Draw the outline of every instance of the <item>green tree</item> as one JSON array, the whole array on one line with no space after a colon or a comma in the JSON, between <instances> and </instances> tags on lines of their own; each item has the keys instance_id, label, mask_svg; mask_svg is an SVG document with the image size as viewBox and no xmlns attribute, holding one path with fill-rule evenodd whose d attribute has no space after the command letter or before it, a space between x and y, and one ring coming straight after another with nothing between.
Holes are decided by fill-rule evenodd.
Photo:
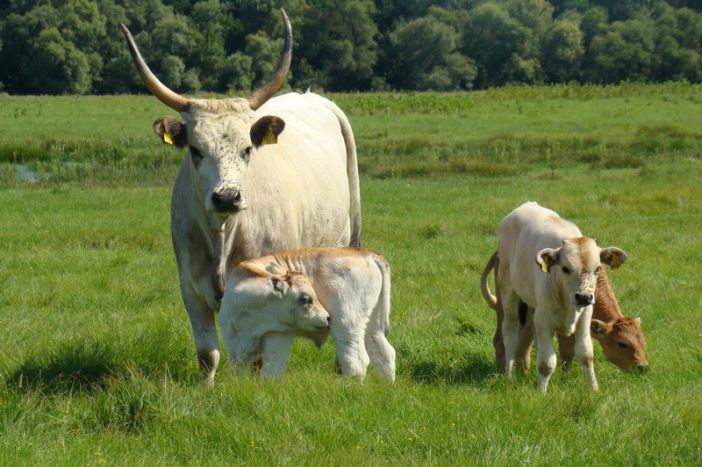
<instances>
[{"instance_id":1,"label":"green tree","mask_svg":"<svg viewBox=\"0 0 702 467\"><path fill-rule=\"evenodd\" d=\"M613 23L611 31L593 38L589 52L592 58L592 68L585 70L586 80L601 83L618 83L624 80L639 81L645 81L651 77L654 43L654 31L652 21L643 19Z\"/></svg>"},{"instance_id":2,"label":"green tree","mask_svg":"<svg viewBox=\"0 0 702 467\"><path fill-rule=\"evenodd\" d=\"M224 47L224 29L221 21L224 16L223 8L219 0L204 0L196 3L193 7L191 18L194 28L195 45L193 49L192 62L194 66L198 68L200 80L204 88L210 90L223 91L220 81L220 76L223 70L226 55Z\"/></svg>"},{"instance_id":3,"label":"green tree","mask_svg":"<svg viewBox=\"0 0 702 467\"><path fill-rule=\"evenodd\" d=\"M298 59L297 66L293 68L294 82L298 87L322 87L332 90L360 90L369 89L378 57L376 37L378 31L373 19L375 6L372 0L310 0L308 7L304 12L304 22L300 27L299 37L304 46L297 47L294 56Z\"/></svg>"},{"instance_id":4,"label":"green tree","mask_svg":"<svg viewBox=\"0 0 702 467\"><path fill-rule=\"evenodd\" d=\"M431 89L440 90L471 89L476 73L475 65L457 51L458 34L451 27L430 16L399 24L395 30L390 33L389 40L391 45L390 54L395 58L394 67L389 77L389 82L394 88L426 90Z\"/></svg>"},{"instance_id":5,"label":"green tree","mask_svg":"<svg viewBox=\"0 0 702 467\"><path fill-rule=\"evenodd\" d=\"M476 86L480 88L503 84L514 80L519 73L518 66L527 64L519 63L519 58L524 52L530 32L514 18L509 13L504 7L495 3L487 2L470 11L463 29L462 50L463 54L473 59L477 67Z\"/></svg>"},{"instance_id":6,"label":"green tree","mask_svg":"<svg viewBox=\"0 0 702 467\"><path fill-rule=\"evenodd\" d=\"M542 58L542 65L548 82L555 83L572 81L580 78L580 72L581 62L584 54L583 35L576 23L569 20L563 19L554 22L550 28L546 31L543 43Z\"/></svg>"}]
</instances>

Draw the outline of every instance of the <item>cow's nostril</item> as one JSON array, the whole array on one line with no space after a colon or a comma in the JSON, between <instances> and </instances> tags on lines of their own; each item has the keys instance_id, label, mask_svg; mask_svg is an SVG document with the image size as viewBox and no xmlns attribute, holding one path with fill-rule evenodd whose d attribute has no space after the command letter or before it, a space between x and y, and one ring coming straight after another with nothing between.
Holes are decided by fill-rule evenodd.
<instances>
[{"instance_id":1,"label":"cow's nostril","mask_svg":"<svg viewBox=\"0 0 702 467\"><path fill-rule=\"evenodd\" d=\"M590 305L593 301L593 296L588 294L582 294L577 293L575 296L576 303L580 305Z\"/></svg>"},{"instance_id":2,"label":"cow's nostril","mask_svg":"<svg viewBox=\"0 0 702 467\"><path fill-rule=\"evenodd\" d=\"M243 201L243 198L240 190L229 189L212 193L212 202L216 211L225 213L229 212L233 212L239 209Z\"/></svg>"}]
</instances>

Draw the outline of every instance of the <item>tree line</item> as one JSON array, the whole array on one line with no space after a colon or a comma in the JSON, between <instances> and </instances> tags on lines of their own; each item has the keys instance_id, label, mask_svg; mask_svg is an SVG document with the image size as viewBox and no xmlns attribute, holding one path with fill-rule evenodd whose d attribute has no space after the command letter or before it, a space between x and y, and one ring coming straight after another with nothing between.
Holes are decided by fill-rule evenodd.
<instances>
[{"instance_id":1,"label":"tree line","mask_svg":"<svg viewBox=\"0 0 702 467\"><path fill-rule=\"evenodd\" d=\"M624 81L657 82L673 80L702 81L702 0L280 0L0 0L0 91L16 94L87 94L143 92L143 86L134 69L118 24L127 24L150 67L164 83L178 92L191 93L202 91L244 93L267 79L275 67L282 44L283 30L279 7L285 7L294 30L293 64L287 81L293 88L337 91L482 89L510 83L532 84L573 82L606 84Z\"/></svg>"}]
</instances>

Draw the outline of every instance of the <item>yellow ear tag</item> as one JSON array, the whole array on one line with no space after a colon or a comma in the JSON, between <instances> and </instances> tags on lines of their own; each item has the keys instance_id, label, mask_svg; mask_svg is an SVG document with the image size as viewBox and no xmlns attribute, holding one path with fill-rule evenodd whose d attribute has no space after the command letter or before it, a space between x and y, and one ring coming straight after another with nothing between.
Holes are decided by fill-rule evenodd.
<instances>
[{"instance_id":1,"label":"yellow ear tag","mask_svg":"<svg viewBox=\"0 0 702 467\"><path fill-rule=\"evenodd\" d=\"M169 132L168 131L164 131L163 138L163 140L166 144L173 145L173 141L171 136Z\"/></svg>"},{"instance_id":2,"label":"yellow ear tag","mask_svg":"<svg viewBox=\"0 0 702 467\"><path fill-rule=\"evenodd\" d=\"M539 263L541 271L545 273L548 273L549 271L549 266L546 260L542 259L543 260Z\"/></svg>"},{"instance_id":3,"label":"yellow ear tag","mask_svg":"<svg viewBox=\"0 0 702 467\"><path fill-rule=\"evenodd\" d=\"M277 136L274 134L270 128L269 127L266 134L263 138L262 137L261 144L265 145L266 144L276 144L277 142Z\"/></svg>"}]
</instances>

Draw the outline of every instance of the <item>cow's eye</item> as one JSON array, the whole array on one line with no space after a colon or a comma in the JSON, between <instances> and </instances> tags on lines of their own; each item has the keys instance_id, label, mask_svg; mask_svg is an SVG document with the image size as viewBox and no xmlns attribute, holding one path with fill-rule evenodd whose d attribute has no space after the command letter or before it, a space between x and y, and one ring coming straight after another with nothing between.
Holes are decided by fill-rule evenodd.
<instances>
[{"instance_id":1,"label":"cow's eye","mask_svg":"<svg viewBox=\"0 0 702 467\"><path fill-rule=\"evenodd\" d=\"M570 274L571 272L571 271L568 267L564 266L562 266L562 270L564 274Z\"/></svg>"},{"instance_id":2,"label":"cow's eye","mask_svg":"<svg viewBox=\"0 0 702 467\"><path fill-rule=\"evenodd\" d=\"M242 155L242 158L247 161L249 160L251 154L252 148L252 146L248 146L244 151Z\"/></svg>"},{"instance_id":3,"label":"cow's eye","mask_svg":"<svg viewBox=\"0 0 702 467\"><path fill-rule=\"evenodd\" d=\"M312 297L306 294L302 294L299 299L299 303L303 305L310 305L314 302L313 301Z\"/></svg>"},{"instance_id":4,"label":"cow's eye","mask_svg":"<svg viewBox=\"0 0 702 467\"><path fill-rule=\"evenodd\" d=\"M190 152L191 156L196 163L202 160L203 157L201 153L197 148L190 146Z\"/></svg>"},{"instance_id":5,"label":"cow's eye","mask_svg":"<svg viewBox=\"0 0 702 467\"><path fill-rule=\"evenodd\" d=\"M627 344L623 342L618 342L618 344L619 348L623 349L627 349L629 348L628 344Z\"/></svg>"}]
</instances>

